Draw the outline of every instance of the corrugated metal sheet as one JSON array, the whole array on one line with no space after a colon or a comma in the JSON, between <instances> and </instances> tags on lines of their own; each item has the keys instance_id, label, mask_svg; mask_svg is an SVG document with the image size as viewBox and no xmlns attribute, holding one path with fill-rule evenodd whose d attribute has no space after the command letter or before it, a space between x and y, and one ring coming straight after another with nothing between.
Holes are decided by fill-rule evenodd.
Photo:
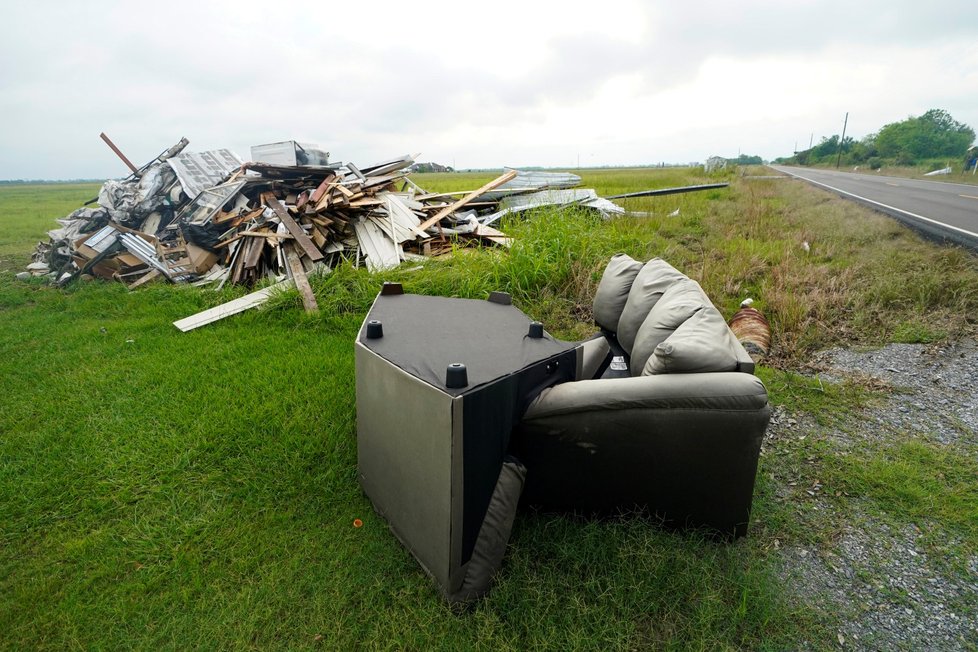
<instances>
[{"instance_id":1,"label":"corrugated metal sheet","mask_svg":"<svg viewBox=\"0 0 978 652\"><path fill-rule=\"evenodd\" d=\"M166 162L174 171L186 195L193 200L201 191L219 184L232 172L240 168L242 162L234 153L227 149L199 152L185 152L171 159Z\"/></svg>"},{"instance_id":2,"label":"corrugated metal sheet","mask_svg":"<svg viewBox=\"0 0 978 652\"><path fill-rule=\"evenodd\" d=\"M509 195L538 191L548 189L561 189L572 188L580 184L581 178L577 175L569 173L559 172L527 171L518 170L515 178L484 194L480 197L480 201L498 200Z\"/></svg>"},{"instance_id":3,"label":"corrugated metal sheet","mask_svg":"<svg viewBox=\"0 0 978 652\"><path fill-rule=\"evenodd\" d=\"M485 225L492 224L508 214L546 206L566 206L575 204L596 209L606 216L624 213L624 209L606 199L599 197L593 189L567 189L563 190L548 190L522 195L509 196L500 201L501 210L479 219Z\"/></svg>"}]
</instances>

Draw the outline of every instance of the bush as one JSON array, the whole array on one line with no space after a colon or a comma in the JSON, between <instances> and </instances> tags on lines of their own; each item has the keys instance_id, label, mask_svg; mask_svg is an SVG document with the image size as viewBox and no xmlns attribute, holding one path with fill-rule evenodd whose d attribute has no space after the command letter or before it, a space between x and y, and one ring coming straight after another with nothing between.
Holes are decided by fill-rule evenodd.
<instances>
[{"instance_id":1,"label":"bush","mask_svg":"<svg viewBox=\"0 0 978 652\"><path fill-rule=\"evenodd\" d=\"M870 157L867 162L868 167L873 170L879 170L882 166L882 159L879 157Z\"/></svg>"}]
</instances>

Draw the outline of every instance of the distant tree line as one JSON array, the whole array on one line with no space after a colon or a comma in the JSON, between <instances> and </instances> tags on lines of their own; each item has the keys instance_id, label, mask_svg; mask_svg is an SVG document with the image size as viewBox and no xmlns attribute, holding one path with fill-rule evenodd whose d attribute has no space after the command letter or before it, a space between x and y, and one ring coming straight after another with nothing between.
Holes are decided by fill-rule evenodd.
<instances>
[{"instance_id":1,"label":"distant tree line","mask_svg":"<svg viewBox=\"0 0 978 652\"><path fill-rule=\"evenodd\" d=\"M762 165L763 161L762 157L755 155L740 154L737 158L730 158L726 159L729 165Z\"/></svg>"},{"instance_id":2,"label":"distant tree line","mask_svg":"<svg viewBox=\"0 0 978 652\"><path fill-rule=\"evenodd\" d=\"M952 118L950 114L940 109L932 109L918 117L912 116L902 121L885 125L878 132L870 134L858 141L847 136L841 141L841 164L849 166L864 165L872 169L878 169L884 165L910 166L941 161L959 162L962 167L969 164L973 157L972 146L976 135L973 128ZM839 134L827 138L823 137L818 144L791 157L777 159L775 162L804 165L835 164L839 159L840 145Z\"/></svg>"}]
</instances>

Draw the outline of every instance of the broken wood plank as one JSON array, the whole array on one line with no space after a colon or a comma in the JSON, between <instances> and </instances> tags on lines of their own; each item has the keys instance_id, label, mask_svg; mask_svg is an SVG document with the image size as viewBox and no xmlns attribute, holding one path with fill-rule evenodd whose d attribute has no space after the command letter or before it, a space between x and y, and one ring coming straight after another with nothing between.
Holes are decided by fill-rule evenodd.
<instances>
[{"instance_id":1,"label":"broken wood plank","mask_svg":"<svg viewBox=\"0 0 978 652\"><path fill-rule=\"evenodd\" d=\"M260 208L256 208L255 210L245 212L240 215L233 213L219 213L213 220L214 224L223 224L226 222L231 222L232 220L236 222L235 226L249 220L259 219L264 209Z\"/></svg>"},{"instance_id":2,"label":"broken wood plank","mask_svg":"<svg viewBox=\"0 0 978 652\"><path fill-rule=\"evenodd\" d=\"M153 269L131 284L127 286L129 290L133 290L157 278L162 275L161 271L158 269Z\"/></svg>"},{"instance_id":3,"label":"broken wood plank","mask_svg":"<svg viewBox=\"0 0 978 652\"><path fill-rule=\"evenodd\" d=\"M298 225L278 200L269 193L264 193L262 196L264 203L272 209L293 236L305 254L314 262L321 260L325 257L306 234L302 227Z\"/></svg>"},{"instance_id":4,"label":"broken wood plank","mask_svg":"<svg viewBox=\"0 0 978 652\"><path fill-rule=\"evenodd\" d=\"M317 247L322 251L323 247L327 244L327 237L323 233L318 227L314 225L311 231L311 236L313 240Z\"/></svg>"},{"instance_id":5,"label":"broken wood plank","mask_svg":"<svg viewBox=\"0 0 978 652\"><path fill-rule=\"evenodd\" d=\"M368 198L364 198L358 199L350 202L350 208L359 208L379 206L384 204L383 200L372 197Z\"/></svg>"},{"instance_id":6,"label":"broken wood plank","mask_svg":"<svg viewBox=\"0 0 978 652\"><path fill-rule=\"evenodd\" d=\"M257 231L243 231L238 235L243 236L260 237L277 240L279 239L292 240L293 236L288 233L265 232Z\"/></svg>"},{"instance_id":7,"label":"broken wood plank","mask_svg":"<svg viewBox=\"0 0 978 652\"><path fill-rule=\"evenodd\" d=\"M314 312L318 311L318 306L299 256L296 252L293 243L283 247L290 272L302 299L306 312Z\"/></svg>"},{"instance_id":8,"label":"broken wood plank","mask_svg":"<svg viewBox=\"0 0 978 652\"><path fill-rule=\"evenodd\" d=\"M423 231L436 224L445 217L453 213L474 199L487 192L515 178L517 174L517 170L510 170L499 177L467 195L440 211L430 218L426 220L418 226L418 230Z\"/></svg>"},{"instance_id":9,"label":"broken wood plank","mask_svg":"<svg viewBox=\"0 0 978 652\"><path fill-rule=\"evenodd\" d=\"M265 246L265 242L263 239L255 238L251 238L248 242L249 247L250 247L246 256L244 265L245 269L254 269L258 263Z\"/></svg>"},{"instance_id":10,"label":"broken wood plank","mask_svg":"<svg viewBox=\"0 0 978 652\"><path fill-rule=\"evenodd\" d=\"M272 295L293 285L293 281L290 279L276 284L215 307L190 316L172 323L180 330L186 332L258 306L266 302Z\"/></svg>"},{"instance_id":11,"label":"broken wood plank","mask_svg":"<svg viewBox=\"0 0 978 652\"><path fill-rule=\"evenodd\" d=\"M452 191L436 193L423 193L416 196L415 199L419 201L425 201L447 197L467 194L471 191L466 191Z\"/></svg>"},{"instance_id":12,"label":"broken wood plank","mask_svg":"<svg viewBox=\"0 0 978 652\"><path fill-rule=\"evenodd\" d=\"M100 137L131 171L133 175L139 175L139 170L118 148L109 138L104 132L100 133Z\"/></svg>"},{"instance_id":13,"label":"broken wood plank","mask_svg":"<svg viewBox=\"0 0 978 652\"><path fill-rule=\"evenodd\" d=\"M338 190L348 199L353 197L355 193L342 184L338 184L334 187Z\"/></svg>"},{"instance_id":14,"label":"broken wood plank","mask_svg":"<svg viewBox=\"0 0 978 652\"><path fill-rule=\"evenodd\" d=\"M310 202L314 204L318 203L321 198L325 195L327 190L335 181L336 176L331 174L326 176L313 192L310 198Z\"/></svg>"},{"instance_id":15,"label":"broken wood plank","mask_svg":"<svg viewBox=\"0 0 978 652\"><path fill-rule=\"evenodd\" d=\"M314 207L317 212L321 212L326 210L329 206L332 200L332 192L324 192L321 196L316 202Z\"/></svg>"},{"instance_id":16,"label":"broken wood plank","mask_svg":"<svg viewBox=\"0 0 978 652\"><path fill-rule=\"evenodd\" d=\"M281 234L270 231L257 231L245 230L215 245L214 249L226 247L239 240L247 236L258 237L262 237L276 241L280 239L285 239L289 240L294 239L292 235L288 233Z\"/></svg>"}]
</instances>

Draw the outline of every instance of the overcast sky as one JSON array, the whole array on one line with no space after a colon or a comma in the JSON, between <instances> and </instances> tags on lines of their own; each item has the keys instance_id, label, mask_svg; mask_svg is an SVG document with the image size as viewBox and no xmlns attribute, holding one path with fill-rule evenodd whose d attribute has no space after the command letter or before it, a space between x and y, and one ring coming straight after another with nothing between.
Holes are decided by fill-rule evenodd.
<instances>
[{"instance_id":1,"label":"overcast sky","mask_svg":"<svg viewBox=\"0 0 978 652\"><path fill-rule=\"evenodd\" d=\"M711 155L757 154L769 160L840 131L848 110L848 134L860 138L884 125L937 107L978 129L978 1L828 1L544 2L496 0L492 2L254 2L250 0L227 2L16 2L0 4L0 113L0 178L98 178L124 175L128 172L97 136L103 131L139 166L186 135L195 151L227 147L247 161L251 145L291 139L321 144L336 159L363 165L406 153L459 168L534 165L570 167L700 161Z\"/></svg>"}]
</instances>

